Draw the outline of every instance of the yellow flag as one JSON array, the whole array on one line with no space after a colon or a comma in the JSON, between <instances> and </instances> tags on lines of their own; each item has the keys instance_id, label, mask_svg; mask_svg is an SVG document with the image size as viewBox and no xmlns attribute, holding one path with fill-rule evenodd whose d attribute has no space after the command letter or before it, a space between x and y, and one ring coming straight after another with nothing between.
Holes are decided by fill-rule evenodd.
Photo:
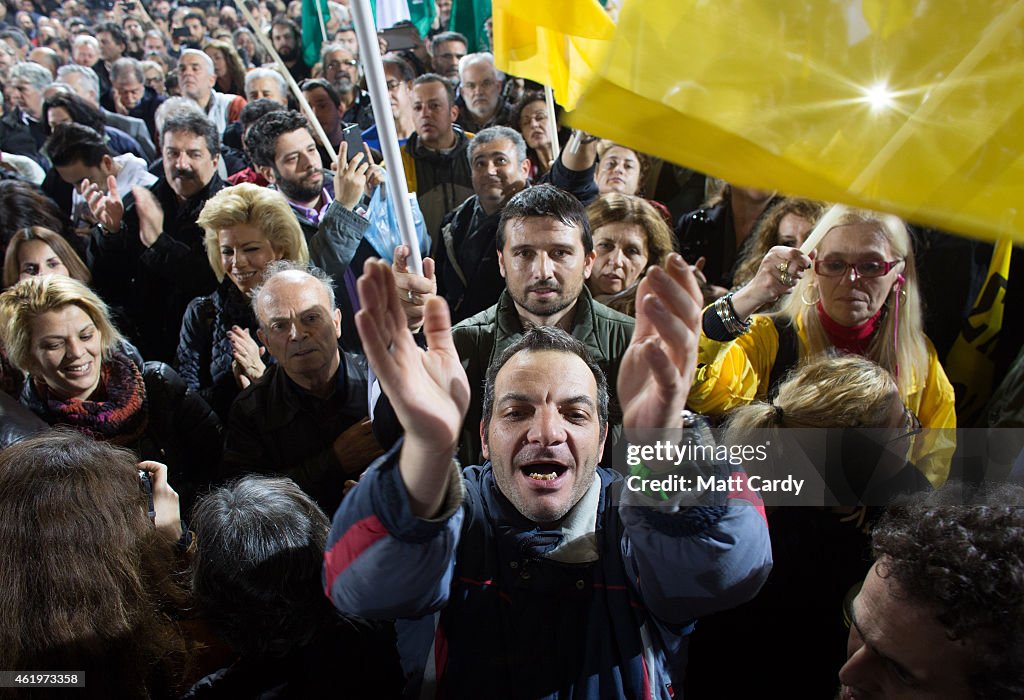
<instances>
[{"instance_id":1,"label":"yellow flag","mask_svg":"<svg viewBox=\"0 0 1024 700\"><path fill-rule=\"evenodd\" d=\"M945 361L946 371L956 393L956 406L958 425L972 425L993 393L994 369L991 355L998 341L1004 318L1005 301L1012 249L1010 239L1002 239L994 248L985 284L978 296L971 312L965 320L961 333L956 339Z\"/></svg>"},{"instance_id":2,"label":"yellow flag","mask_svg":"<svg viewBox=\"0 0 1024 700\"><path fill-rule=\"evenodd\" d=\"M626 0L603 58L569 122L585 130L737 184L889 211L923 224L994 240L1005 234L1024 241L1024 21L1024 0L988 0L981 2L882 0Z\"/></svg>"},{"instance_id":3,"label":"yellow flag","mask_svg":"<svg viewBox=\"0 0 1024 700\"><path fill-rule=\"evenodd\" d=\"M559 103L566 109L573 109L585 85L614 31L614 24L596 0L493 0L494 53L496 66L507 73L551 86Z\"/></svg>"}]
</instances>

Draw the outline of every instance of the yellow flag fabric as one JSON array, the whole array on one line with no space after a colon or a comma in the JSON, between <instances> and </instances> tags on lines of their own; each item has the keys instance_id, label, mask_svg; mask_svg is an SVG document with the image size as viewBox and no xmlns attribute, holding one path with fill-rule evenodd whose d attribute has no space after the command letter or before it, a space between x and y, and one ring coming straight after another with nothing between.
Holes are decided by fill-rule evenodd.
<instances>
[{"instance_id":1,"label":"yellow flag fabric","mask_svg":"<svg viewBox=\"0 0 1024 700\"><path fill-rule=\"evenodd\" d=\"M991 355L997 344L1004 319L1005 301L1013 243L1008 239L1002 239L994 248L985 284L978 296L971 312L965 321L963 329L948 354L945 364L946 371L956 393L956 410L959 425L971 425L975 423L994 389L994 368Z\"/></svg>"},{"instance_id":2,"label":"yellow flag fabric","mask_svg":"<svg viewBox=\"0 0 1024 700\"><path fill-rule=\"evenodd\" d=\"M625 0L613 39L569 122L574 126L734 183L893 212L916 222L992 240L1007 235L1024 242L1024 0L771 0Z\"/></svg>"},{"instance_id":3,"label":"yellow flag fabric","mask_svg":"<svg viewBox=\"0 0 1024 700\"><path fill-rule=\"evenodd\" d=\"M493 0L494 53L496 66L506 73L533 80L551 87L558 102L566 109L573 109L585 85L614 31L615 25L596 0Z\"/></svg>"}]
</instances>

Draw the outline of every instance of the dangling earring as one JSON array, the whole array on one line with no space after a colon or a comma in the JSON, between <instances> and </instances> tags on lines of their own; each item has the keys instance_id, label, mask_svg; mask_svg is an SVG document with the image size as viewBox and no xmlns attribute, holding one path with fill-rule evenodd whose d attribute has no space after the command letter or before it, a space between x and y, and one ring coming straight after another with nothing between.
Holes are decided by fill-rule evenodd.
<instances>
[{"instance_id":1,"label":"dangling earring","mask_svg":"<svg viewBox=\"0 0 1024 700\"><path fill-rule=\"evenodd\" d=\"M820 291L814 283L809 283L801 294L801 299L804 304L808 306L813 306L817 304L820 300ZM808 289L814 290L818 292L817 296L818 297L812 300L808 300L806 296Z\"/></svg>"}]
</instances>

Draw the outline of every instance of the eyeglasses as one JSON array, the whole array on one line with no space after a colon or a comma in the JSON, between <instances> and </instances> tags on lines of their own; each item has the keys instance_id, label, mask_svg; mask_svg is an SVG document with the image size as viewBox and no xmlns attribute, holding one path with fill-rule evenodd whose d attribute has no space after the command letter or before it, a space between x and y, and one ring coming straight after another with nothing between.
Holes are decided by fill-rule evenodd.
<instances>
[{"instance_id":1,"label":"eyeglasses","mask_svg":"<svg viewBox=\"0 0 1024 700\"><path fill-rule=\"evenodd\" d=\"M887 274L897 265L904 261L900 259L893 261L869 261L852 264L836 259L816 260L813 266L816 274L823 277L841 277L846 275L851 267L854 271L854 280L861 277L868 278L877 278Z\"/></svg>"},{"instance_id":2,"label":"eyeglasses","mask_svg":"<svg viewBox=\"0 0 1024 700\"><path fill-rule=\"evenodd\" d=\"M387 88L389 92L396 90L402 83L401 81L392 80L388 80L386 83Z\"/></svg>"},{"instance_id":3,"label":"eyeglasses","mask_svg":"<svg viewBox=\"0 0 1024 700\"><path fill-rule=\"evenodd\" d=\"M903 426L904 432L893 438L888 442L894 442L910 438L919 434L923 431L923 427L916 413L910 409L905 407L904 410L904 424Z\"/></svg>"}]
</instances>

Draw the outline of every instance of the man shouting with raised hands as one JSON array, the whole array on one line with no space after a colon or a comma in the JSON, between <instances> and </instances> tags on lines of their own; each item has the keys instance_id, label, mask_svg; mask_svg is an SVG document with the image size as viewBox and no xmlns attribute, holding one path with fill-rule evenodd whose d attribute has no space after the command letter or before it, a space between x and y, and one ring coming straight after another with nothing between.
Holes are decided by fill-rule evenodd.
<instances>
[{"instance_id":1,"label":"man shouting with raised hands","mask_svg":"<svg viewBox=\"0 0 1024 700\"><path fill-rule=\"evenodd\" d=\"M535 328L501 354L487 371L481 432L485 465L461 469L453 458L471 392L452 340L448 308L442 298L430 298L425 308L426 351L419 348L407 328L389 265L370 260L358 284L361 308L355 319L369 361L404 428L406 437L365 474L336 513L325 559L326 590L339 610L369 618L405 618L398 633L413 697L562 698L668 698L682 685L687 637L697 617L753 598L771 567L770 545L762 509L745 494L708 493L696 499L665 493L656 498L626 489L620 474L597 465L607 433L608 389L604 375L577 340L557 328ZM654 268L640 285L635 337L622 360L617 387L628 438L635 439L649 429L674 430L675 440L684 440L684 405L694 371L700 326L700 290L688 266L675 254L665 270ZM727 476L721 465L691 463L673 468Z\"/></svg>"}]
</instances>

